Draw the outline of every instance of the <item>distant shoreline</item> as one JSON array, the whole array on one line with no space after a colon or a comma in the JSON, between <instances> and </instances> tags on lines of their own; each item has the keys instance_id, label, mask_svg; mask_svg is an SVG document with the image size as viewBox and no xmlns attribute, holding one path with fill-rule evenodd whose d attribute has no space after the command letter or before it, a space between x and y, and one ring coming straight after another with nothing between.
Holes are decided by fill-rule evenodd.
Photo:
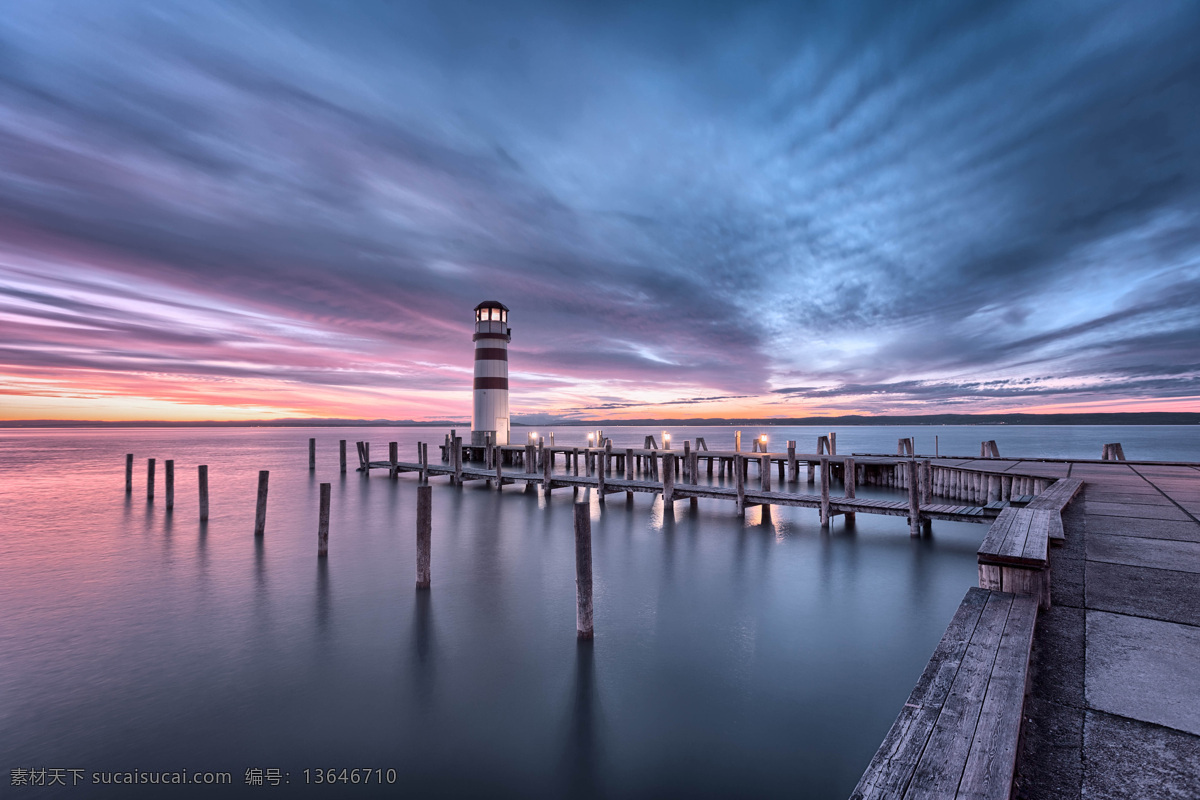
<instances>
[{"instance_id":1,"label":"distant shoreline","mask_svg":"<svg viewBox=\"0 0 1200 800\"><path fill-rule=\"evenodd\" d=\"M1185 425L1200 424L1200 412L1135 412L1130 413L942 415L880 416L849 415L832 417L778 418L740 418L601 420L542 419L534 421L513 421L513 427L641 427L656 426L701 427L754 426L769 427L929 426L1062 425L1099 426L1124 425ZM403 420L282 419L249 421L152 421L22 420L0 420L0 429L64 428L166 428L345 427L349 428L374 427L470 428L470 421L441 420L425 421Z\"/></svg>"}]
</instances>

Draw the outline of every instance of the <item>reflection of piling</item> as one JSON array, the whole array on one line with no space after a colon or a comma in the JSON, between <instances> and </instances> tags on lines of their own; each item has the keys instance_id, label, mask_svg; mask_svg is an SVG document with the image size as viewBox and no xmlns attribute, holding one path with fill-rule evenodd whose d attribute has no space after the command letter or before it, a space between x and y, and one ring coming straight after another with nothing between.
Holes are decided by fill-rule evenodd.
<instances>
[{"instance_id":1,"label":"reflection of piling","mask_svg":"<svg viewBox=\"0 0 1200 800\"><path fill-rule=\"evenodd\" d=\"M346 440L339 440L339 459L340 473L345 474L347 470L346 447Z\"/></svg>"},{"instance_id":2,"label":"reflection of piling","mask_svg":"<svg viewBox=\"0 0 1200 800\"><path fill-rule=\"evenodd\" d=\"M265 531L265 526L267 503L269 470L263 470L259 472L255 524L255 528L254 532L256 536L263 536Z\"/></svg>"},{"instance_id":3,"label":"reflection of piling","mask_svg":"<svg viewBox=\"0 0 1200 800\"><path fill-rule=\"evenodd\" d=\"M149 501L154 499L155 482L155 459L149 458L147 464L147 500Z\"/></svg>"},{"instance_id":4,"label":"reflection of piling","mask_svg":"<svg viewBox=\"0 0 1200 800\"><path fill-rule=\"evenodd\" d=\"M174 460L165 460L165 480L166 510L172 510L174 503Z\"/></svg>"},{"instance_id":5,"label":"reflection of piling","mask_svg":"<svg viewBox=\"0 0 1200 800\"><path fill-rule=\"evenodd\" d=\"M574 528L576 549L577 619L577 639L593 639L593 611L590 506L588 502L577 502L574 506Z\"/></svg>"},{"instance_id":6,"label":"reflection of piling","mask_svg":"<svg viewBox=\"0 0 1200 800\"><path fill-rule=\"evenodd\" d=\"M417 570L416 587L421 590L430 588L432 502L432 487L428 484L423 484L417 487Z\"/></svg>"},{"instance_id":7,"label":"reflection of piling","mask_svg":"<svg viewBox=\"0 0 1200 800\"><path fill-rule=\"evenodd\" d=\"M208 465L198 465L198 472L199 498L199 518L202 522L208 520L209 510Z\"/></svg>"},{"instance_id":8,"label":"reflection of piling","mask_svg":"<svg viewBox=\"0 0 1200 800\"><path fill-rule=\"evenodd\" d=\"M328 541L330 510L331 483L321 483L319 493L320 497L318 531L318 557L326 557L328 553Z\"/></svg>"},{"instance_id":9,"label":"reflection of piling","mask_svg":"<svg viewBox=\"0 0 1200 800\"><path fill-rule=\"evenodd\" d=\"M125 478L125 490L128 495L132 493L134 455L131 453L126 455Z\"/></svg>"},{"instance_id":10,"label":"reflection of piling","mask_svg":"<svg viewBox=\"0 0 1200 800\"><path fill-rule=\"evenodd\" d=\"M316 467L316 438L309 438L309 467L310 471L315 471Z\"/></svg>"}]
</instances>

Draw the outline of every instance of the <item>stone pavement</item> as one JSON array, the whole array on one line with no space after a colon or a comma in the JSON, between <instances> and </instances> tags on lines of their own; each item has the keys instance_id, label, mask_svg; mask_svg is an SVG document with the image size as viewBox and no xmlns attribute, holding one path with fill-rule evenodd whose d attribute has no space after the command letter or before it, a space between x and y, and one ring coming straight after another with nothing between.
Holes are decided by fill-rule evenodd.
<instances>
[{"instance_id":1,"label":"stone pavement","mask_svg":"<svg viewBox=\"0 0 1200 800\"><path fill-rule=\"evenodd\" d=\"M1031 659L1031 691L1026 705L1022 751L1017 764L1016 797L1037 800L1064 798L1200 799L1200 521L1200 468L1092 463L1071 465L1071 476L1084 478L1086 490L1064 513L1066 545L1051 551L1052 608L1040 614Z\"/></svg>"}]
</instances>

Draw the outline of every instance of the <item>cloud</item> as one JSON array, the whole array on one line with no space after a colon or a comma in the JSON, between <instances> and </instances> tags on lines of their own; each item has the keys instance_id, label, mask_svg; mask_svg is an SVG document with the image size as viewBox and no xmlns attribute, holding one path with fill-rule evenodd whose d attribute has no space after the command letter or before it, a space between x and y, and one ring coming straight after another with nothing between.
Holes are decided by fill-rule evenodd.
<instances>
[{"instance_id":1,"label":"cloud","mask_svg":"<svg viewBox=\"0 0 1200 800\"><path fill-rule=\"evenodd\" d=\"M580 397L616 396L609 408L724 402L727 409L768 411L778 401L945 404L1042 402L1045 397L1170 398L1194 391L1200 269L1200 16L1192 3L1053 5L1029 1L908 7L892 3L606 4L603 8L532 2L501 8L405 4L109 3L13 4L0 26L0 372L84 393L102 384L187 397L186 380L254 381L326 393L322 413L348 417L390 391L396 418L422 402L462 416L469 408L470 308L492 296L512 307L513 367L525 376L522 400L541 413L583 408ZM251 401L272 406L265 383Z\"/></svg>"}]
</instances>

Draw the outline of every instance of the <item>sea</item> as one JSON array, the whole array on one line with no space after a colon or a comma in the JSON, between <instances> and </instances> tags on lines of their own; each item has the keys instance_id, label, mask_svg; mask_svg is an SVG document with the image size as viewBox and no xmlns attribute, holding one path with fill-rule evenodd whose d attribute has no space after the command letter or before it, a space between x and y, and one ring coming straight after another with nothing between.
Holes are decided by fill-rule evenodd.
<instances>
[{"instance_id":1,"label":"sea","mask_svg":"<svg viewBox=\"0 0 1200 800\"><path fill-rule=\"evenodd\" d=\"M860 514L852 527L839 517L822 530L814 510L776 507L736 514L730 502L681 502L666 515L660 497L611 495L605 500L559 488L549 498L508 485L500 494L478 482L455 488L434 477L431 589L415 589L416 475L357 474L354 441L369 441L378 460L396 440L403 460L416 460L417 442L428 442L434 462L446 428L243 428L13 429L0 432L0 780L11 796L130 797L847 797L894 720L967 589L977 583L975 552L987 526L937 521L928 537L911 538L904 518ZM1128 459L1200 462L1200 426L1002 426L741 427L744 445L765 433L771 451L797 439L800 452L815 452L817 436L836 431L838 455L895 452L898 438L914 436L919 454L978 456L980 441L995 440L1003 457L1099 458L1104 443L1121 442ZM576 641L573 503L590 503L595 591L595 640ZM735 427L673 428L674 448L700 436L711 449L732 449ZM321 482L333 485L328 558L317 557L318 493ZM258 471L270 472L265 535L253 535ZM658 428L607 427L616 448L638 446ZM211 518L198 520L197 466L208 465ZM587 428L554 428L557 446L585 445ZM165 509L164 461L175 466L175 508ZM125 454L136 457L133 492L124 489ZM148 458L158 462L155 497L147 500ZM351 471L339 473L338 441L347 439ZM317 469L308 469L308 438L316 437ZM890 489L860 485L859 495L889 496Z\"/></svg>"}]
</instances>

